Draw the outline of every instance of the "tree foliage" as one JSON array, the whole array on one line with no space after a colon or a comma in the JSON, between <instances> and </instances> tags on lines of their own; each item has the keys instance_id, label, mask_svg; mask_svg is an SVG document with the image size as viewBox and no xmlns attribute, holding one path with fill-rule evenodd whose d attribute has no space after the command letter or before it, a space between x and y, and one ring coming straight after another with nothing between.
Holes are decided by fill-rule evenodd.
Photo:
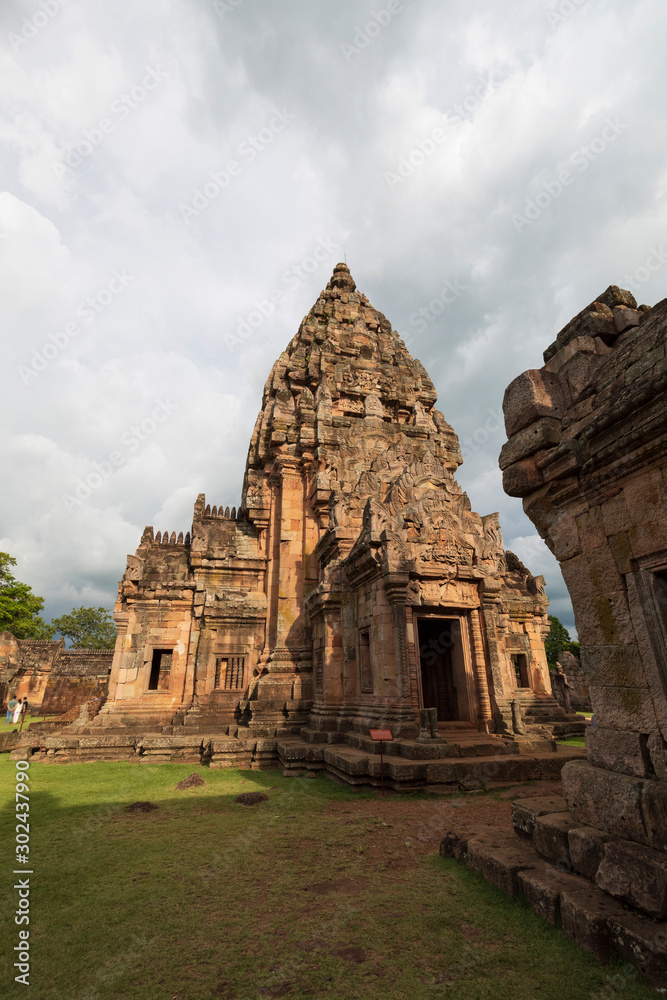
<instances>
[{"instance_id":1,"label":"tree foliage","mask_svg":"<svg viewBox=\"0 0 667 1000\"><path fill-rule=\"evenodd\" d=\"M16 565L16 560L7 553L0 551L0 631L9 631L18 639L52 639L54 628L44 622L40 614L43 608L44 599L33 594L31 587L16 580L10 568Z\"/></svg>"},{"instance_id":2,"label":"tree foliage","mask_svg":"<svg viewBox=\"0 0 667 1000\"><path fill-rule=\"evenodd\" d=\"M578 657L580 648L579 642L572 641L568 631L556 616L549 615L548 619L550 626L550 630L545 642L545 647L549 668L554 670L560 652L564 650L572 652Z\"/></svg>"},{"instance_id":3,"label":"tree foliage","mask_svg":"<svg viewBox=\"0 0 667 1000\"><path fill-rule=\"evenodd\" d=\"M116 629L110 612L104 608L79 607L72 609L71 613L53 619L52 624L57 632L71 641L73 648L90 648L113 649L116 641Z\"/></svg>"}]
</instances>

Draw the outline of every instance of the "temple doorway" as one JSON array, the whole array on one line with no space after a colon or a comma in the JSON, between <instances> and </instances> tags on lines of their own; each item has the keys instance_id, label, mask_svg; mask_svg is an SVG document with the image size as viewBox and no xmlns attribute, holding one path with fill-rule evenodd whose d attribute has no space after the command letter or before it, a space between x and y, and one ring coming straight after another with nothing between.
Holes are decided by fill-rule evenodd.
<instances>
[{"instance_id":1,"label":"temple doorway","mask_svg":"<svg viewBox=\"0 0 667 1000\"><path fill-rule=\"evenodd\" d=\"M462 718L459 695L465 693L458 690L462 678L456 677L459 672L456 668L461 658L461 636L459 619L449 618L424 618L418 620L419 657L421 668L422 698L424 708L437 708L438 723L456 721Z\"/></svg>"}]
</instances>

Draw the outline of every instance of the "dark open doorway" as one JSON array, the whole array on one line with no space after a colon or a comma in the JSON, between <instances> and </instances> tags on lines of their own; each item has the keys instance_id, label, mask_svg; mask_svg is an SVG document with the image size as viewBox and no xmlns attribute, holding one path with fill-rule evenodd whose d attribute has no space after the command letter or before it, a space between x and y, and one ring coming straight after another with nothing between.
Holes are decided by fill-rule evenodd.
<instances>
[{"instance_id":1,"label":"dark open doorway","mask_svg":"<svg viewBox=\"0 0 667 1000\"><path fill-rule=\"evenodd\" d=\"M423 702L423 708L437 708L438 722L455 721L460 719L459 702L453 667L453 653L455 644L460 643L460 627L458 621L453 619L420 619L418 623L419 657L420 658Z\"/></svg>"},{"instance_id":2,"label":"dark open doorway","mask_svg":"<svg viewBox=\"0 0 667 1000\"><path fill-rule=\"evenodd\" d=\"M524 688L530 688L530 680L526 654L512 654L511 658L513 663L516 677L517 687Z\"/></svg>"}]
</instances>

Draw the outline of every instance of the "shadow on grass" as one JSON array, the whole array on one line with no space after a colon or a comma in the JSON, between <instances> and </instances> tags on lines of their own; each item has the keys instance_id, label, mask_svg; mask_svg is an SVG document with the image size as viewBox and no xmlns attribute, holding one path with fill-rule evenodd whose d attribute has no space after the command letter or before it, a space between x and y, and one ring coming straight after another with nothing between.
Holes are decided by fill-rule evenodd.
<instances>
[{"instance_id":1,"label":"shadow on grass","mask_svg":"<svg viewBox=\"0 0 667 1000\"><path fill-rule=\"evenodd\" d=\"M40 1000L201 1000L221 997L238 1000L270 996L434 1000L444 995L459 1000L503 995L523 1000L537 996L588 1000L608 984L612 975L538 918L520 901L509 899L461 866L434 856L413 860L403 843L404 833L392 799L353 791L324 778L285 778L276 771L212 771L185 764L142 765L99 763L62 766L34 764L31 774L31 996ZM4 892L2 997L20 995L10 973L17 928L12 924L16 893L10 887ZM13 762L0 761L4 806L0 818L3 847L13 838L14 808L5 796L13 789ZM652 995L630 979L611 995L631 1000ZM246 791L263 791L269 799L254 806L237 805L233 798ZM207 784L178 792L174 786L195 770ZM146 813L125 811L135 801L151 801L157 808ZM373 802L390 822L375 823Z\"/></svg>"}]
</instances>

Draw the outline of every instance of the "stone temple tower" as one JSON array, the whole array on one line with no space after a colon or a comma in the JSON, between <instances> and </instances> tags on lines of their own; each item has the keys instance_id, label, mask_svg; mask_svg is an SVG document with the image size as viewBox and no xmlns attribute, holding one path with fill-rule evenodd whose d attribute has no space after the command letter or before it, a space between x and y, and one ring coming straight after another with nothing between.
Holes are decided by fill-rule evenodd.
<instances>
[{"instance_id":1,"label":"stone temple tower","mask_svg":"<svg viewBox=\"0 0 667 1000\"><path fill-rule=\"evenodd\" d=\"M346 264L340 264L269 375L250 444L239 511L212 507L198 497L190 534L158 533L147 527L120 585L116 616L119 634L107 703L92 726L126 727L145 732L211 733L272 739L283 733L333 741L383 725L404 738L417 736L420 708L434 708L441 726L511 735L518 715L536 735L550 735L554 723L568 727L552 696L543 642L548 629L543 577L534 577L503 545L497 514L477 515L453 476L462 460L457 435L436 407L436 391L422 364L411 356L389 322L358 290Z\"/></svg>"}]
</instances>

